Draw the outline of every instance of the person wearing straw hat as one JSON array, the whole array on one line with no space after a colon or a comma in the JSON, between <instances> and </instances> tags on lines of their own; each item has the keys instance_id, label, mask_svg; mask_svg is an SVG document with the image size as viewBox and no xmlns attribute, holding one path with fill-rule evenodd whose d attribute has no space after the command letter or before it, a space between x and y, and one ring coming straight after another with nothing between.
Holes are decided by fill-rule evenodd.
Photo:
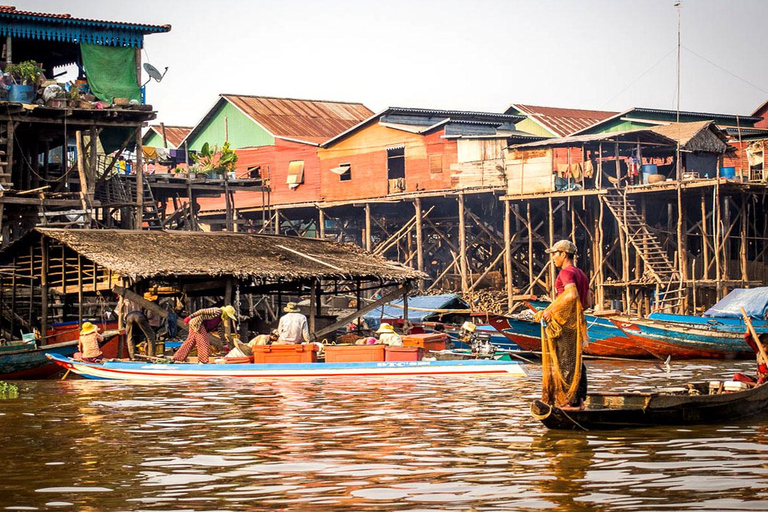
<instances>
[{"instance_id":1,"label":"person wearing straw hat","mask_svg":"<svg viewBox=\"0 0 768 512\"><path fill-rule=\"evenodd\" d=\"M301 313L297 304L293 302L288 302L284 308L285 315L280 318L278 326L278 344L299 344L310 341L308 323L306 316Z\"/></svg>"},{"instance_id":2,"label":"person wearing straw hat","mask_svg":"<svg viewBox=\"0 0 768 512\"><path fill-rule=\"evenodd\" d=\"M383 322L375 333L379 335L379 342L385 345L390 346L403 346L402 338L396 333L393 326L389 323Z\"/></svg>"},{"instance_id":3,"label":"person wearing straw hat","mask_svg":"<svg viewBox=\"0 0 768 512\"><path fill-rule=\"evenodd\" d=\"M208 337L208 332L218 329L220 338L225 341L226 335L225 322L231 322L230 332L234 332L234 325L237 320L235 308L229 304L222 307L212 307L199 310L184 319L184 323L188 324L189 330L188 336L174 355L173 359L178 362L186 360L193 346L197 347L198 363L208 363L210 355L210 341Z\"/></svg>"},{"instance_id":4,"label":"person wearing straw hat","mask_svg":"<svg viewBox=\"0 0 768 512\"><path fill-rule=\"evenodd\" d=\"M99 332L99 327L90 322L84 322L81 327L78 345L78 350L80 354L80 360L87 362L100 362L103 358L103 354L100 349L99 343L103 341L103 337Z\"/></svg>"}]
</instances>

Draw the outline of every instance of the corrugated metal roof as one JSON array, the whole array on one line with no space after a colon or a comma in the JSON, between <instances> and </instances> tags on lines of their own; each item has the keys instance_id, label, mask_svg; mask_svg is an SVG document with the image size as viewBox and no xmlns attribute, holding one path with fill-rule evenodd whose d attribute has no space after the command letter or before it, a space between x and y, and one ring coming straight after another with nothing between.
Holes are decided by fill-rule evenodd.
<instances>
[{"instance_id":1,"label":"corrugated metal roof","mask_svg":"<svg viewBox=\"0 0 768 512\"><path fill-rule=\"evenodd\" d=\"M66 13L50 13L30 11L22 11L13 6L2 5L0 8L0 17L5 18L13 18L37 21L50 21L56 23L60 23L76 25L85 25L136 30L146 33L163 32L167 32L171 30L171 24L159 25L142 24L125 22L101 20L86 18L78 18Z\"/></svg>"},{"instance_id":2,"label":"corrugated metal roof","mask_svg":"<svg viewBox=\"0 0 768 512\"><path fill-rule=\"evenodd\" d=\"M371 116L373 112L360 103L353 103L318 100L306 100L257 96L222 94L221 97L230 102L276 137L316 143L320 143L345 131Z\"/></svg>"},{"instance_id":3,"label":"corrugated metal roof","mask_svg":"<svg viewBox=\"0 0 768 512\"><path fill-rule=\"evenodd\" d=\"M514 145L511 147L514 149L530 149L546 147L564 147L577 145L583 143L624 140L631 137L632 141L666 144L674 144L673 140L660 134L656 133L649 129L642 129L617 132L602 133L581 135L574 135L565 137L545 139L540 141Z\"/></svg>"},{"instance_id":4,"label":"corrugated metal roof","mask_svg":"<svg viewBox=\"0 0 768 512\"><path fill-rule=\"evenodd\" d=\"M530 105L513 104L507 111L514 108L538 122L557 136L566 136L590 126L596 123L616 115L618 113L605 111L536 106Z\"/></svg>"},{"instance_id":5,"label":"corrugated metal roof","mask_svg":"<svg viewBox=\"0 0 768 512\"><path fill-rule=\"evenodd\" d=\"M178 148L181 142L193 128L191 127L173 126L165 125L166 138L169 144L176 148ZM149 128L158 134L162 139L163 133L162 127L158 124L149 125Z\"/></svg>"}]
</instances>

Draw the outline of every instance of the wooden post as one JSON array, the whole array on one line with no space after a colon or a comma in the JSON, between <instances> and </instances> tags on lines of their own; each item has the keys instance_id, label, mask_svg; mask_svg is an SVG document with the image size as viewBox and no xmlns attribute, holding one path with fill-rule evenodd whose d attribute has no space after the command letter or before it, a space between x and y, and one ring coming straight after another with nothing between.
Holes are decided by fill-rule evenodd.
<instances>
[{"instance_id":1,"label":"wooden post","mask_svg":"<svg viewBox=\"0 0 768 512\"><path fill-rule=\"evenodd\" d=\"M144 182L142 145L141 130L137 130L136 135L136 167L135 171L136 175L136 190L137 208L135 218L135 229L141 230L143 226L144 200Z\"/></svg>"},{"instance_id":2,"label":"wooden post","mask_svg":"<svg viewBox=\"0 0 768 512\"><path fill-rule=\"evenodd\" d=\"M163 141L163 145L165 149L168 147L166 131L165 125L162 121L160 124Z\"/></svg>"},{"instance_id":3,"label":"wooden post","mask_svg":"<svg viewBox=\"0 0 768 512\"><path fill-rule=\"evenodd\" d=\"M409 317L408 293L408 292L405 290L402 297L403 303L403 321L404 319L403 328L403 334L410 334Z\"/></svg>"},{"instance_id":4,"label":"wooden post","mask_svg":"<svg viewBox=\"0 0 768 512\"><path fill-rule=\"evenodd\" d=\"M41 266L41 333L45 344L47 342L48 322L49 307L48 300L48 266L49 262L48 255L48 240L44 235L41 240L41 255L42 259Z\"/></svg>"},{"instance_id":5,"label":"wooden post","mask_svg":"<svg viewBox=\"0 0 768 512\"><path fill-rule=\"evenodd\" d=\"M549 247L553 246L555 242L554 237L554 222L553 201L551 195L548 198L548 233ZM548 283L550 295L554 298L554 285L556 277L556 269L554 264L546 263L549 264L549 281Z\"/></svg>"},{"instance_id":6,"label":"wooden post","mask_svg":"<svg viewBox=\"0 0 768 512\"><path fill-rule=\"evenodd\" d=\"M319 238L324 239L325 237L325 216L324 211L322 208L318 208L318 224Z\"/></svg>"},{"instance_id":7,"label":"wooden post","mask_svg":"<svg viewBox=\"0 0 768 512\"><path fill-rule=\"evenodd\" d=\"M528 233L528 264L529 286L532 289L534 282L535 277L533 269L533 234L531 218L531 209L530 200L526 200L526 217Z\"/></svg>"},{"instance_id":8,"label":"wooden post","mask_svg":"<svg viewBox=\"0 0 768 512\"><path fill-rule=\"evenodd\" d=\"M602 188L603 161L602 143L598 143L598 148L599 153L598 160L598 170L596 180L596 185L598 189Z\"/></svg>"},{"instance_id":9,"label":"wooden post","mask_svg":"<svg viewBox=\"0 0 768 512\"><path fill-rule=\"evenodd\" d=\"M78 326L82 325L83 319L83 275L82 260L82 256L78 253L77 257L77 261L78 291Z\"/></svg>"},{"instance_id":10,"label":"wooden post","mask_svg":"<svg viewBox=\"0 0 768 512\"><path fill-rule=\"evenodd\" d=\"M604 306L605 297L604 282L605 278L604 269L604 249L605 245L604 236L604 212L605 206L603 200L598 200L599 209L597 226L598 230L598 241L599 249L597 252L598 256L597 281L597 296L598 306L601 310Z\"/></svg>"},{"instance_id":11,"label":"wooden post","mask_svg":"<svg viewBox=\"0 0 768 512\"><path fill-rule=\"evenodd\" d=\"M722 283L721 260L720 238L722 233L720 205L720 199L719 188L720 178L718 177L715 183L715 191L713 201L713 217L715 224L715 229L713 233L715 263L716 293L718 301L722 298Z\"/></svg>"},{"instance_id":12,"label":"wooden post","mask_svg":"<svg viewBox=\"0 0 768 512\"><path fill-rule=\"evenodd\" d=\"M621 182L620 159L620 154L619 143L615 142L614 148L615 156L615 167L616 177L617 181L616 188L621 188Z\"/></svg>"},{"instance_id":13,"label":"wooden post","mask_svg":"<svg viewBox=\"0 0 768 512\"><path fill-rule=\"evenodd\" d=\"M504 257L505 287L507 296L507 310L511 311L513 304L512 259L511 252L511 206L509 201L503 201L504 205L504 227L503 225L504 246L506 250Z\"/></svg>"},{"instance_id":14,"label":"wooden post","mask_svg":"<svg viewBox=\"0 0 768 512\"><path fill-rule=\"evenodd\" d=\"M748 231L748 221L747 216L748 204L746 194L742 194L742 205L740 217L741 217L740 242L741 277L742 281L742 287L746 286L746 282L749 280L748 271L748 257L747 259L748 243L747 239Z\"/></svg>"},{"instance_id":15,"label":"wooden post","mask_svg":"<svg viewBox=\"0 0 768 512\"><path fill-rule=\"evenodd\" d=\"M414 201L415 215L417 258L417 270L424 272L424 258L423 235L423 221L422 214L421 199L417 197ZM424 279L419 279L418 286L419 290L424 290Z\"/></svg>"},{"instance_id":16,"label":"wooden post","mask_svg":"<svg viewBox=\"0 0 768 512\"><path fill-rule=\"evenodd\" d=\"M310 285L310 302L309 313L308 326L310 333L314 333L316 330L316 318L317 314L316 310L317 298L316 296L317 292L317 279L313 278Z\"/></svg>"},{"instance_id":17,"label":"wooden post","mask_svg":"<svg viewBox=\"0 0 768 512\"><path fill-rule=\"evenodd\" d=\"M365 250L369 252L371 251L372 240L371 235L371 208L370 203L366 203L364 208L365 212L365 227L364 242Z\"/></svg>"},{"instance_id":18,"label":"wooden post","mask_svg":"<svg viewBox=\"0 0 768 512\"><path fill-rule=\"evenodd\" d=\"M723 280L729 280L729 269L731 261L731 253L729 240L731 228L731 207L730 196L726 195L724 199L724 234L722 237L724 262L723 269Z\"/></svg>"},{"instance_id":19,"label":"wooden post","mask_svg":"<svg viewBox=\"0 0 768 512\"><path fill-rule=\"evenodd\" d=\"M10 335L12 340L15 333L16 315L12 313L16 312L17 275L17 259L15 255L13 258L13 270L11 282L11 307L10 330Z\"/></svg>"},{"instance_id":20,"label":"wooden post","mask_svg":"<svg viewBox=\"0 0 768 512\"><path fill-rule=\"evenodd\" d=\"M702 278L704 280L708 279L709 271L709 263L710 259L709 256L708 237L707 218L705 192L701 192L701 219L702 241L703 263Z\"/></svg>"},{"instance_id":21,"label":"wooden post","mask_svg":"<svg viewBox=\"0 0 768 512\"><path fill-rule=\"evenodd\" d=\"M82 131L80 130L75 131L77 158L77 163L80 186L80 193L82 209L85 211L84 218L87 224L90 225L91 221L91 215L90 204L87 196L89 187L85 165L85 158ZM65 157L66 155L66 141L65 143ZM62 161L66 163L66 159Z\"/></svg>"},{"instance_id":22,"label":"wooden post","mask_svg":"<svg viewBox=\"0 0 768 512\"><path fill-rule=\"evenodd\" d=\"M459 257L462 290L464 294L468 291L468 270L466 254L466 223L464 207L464 197L463 193L460 193L457 198L458 204L459 228L459 237L460 253Z\"/></svg>"},{"instance_id":23,"label":"wooden post","mask_svg":"<svg viewBox=\"0 0 768 512\"><path fill-rule=\"evenodd\" d=\"M35 281L34 268L34 246L30 244L30 250L29 254L30 258L29 270L30 274L29 291L29 301L28 322L27 320L29 326L33 326L34 314L33 315L34 307L34 285Z\"/></svg>"}]
</instances>

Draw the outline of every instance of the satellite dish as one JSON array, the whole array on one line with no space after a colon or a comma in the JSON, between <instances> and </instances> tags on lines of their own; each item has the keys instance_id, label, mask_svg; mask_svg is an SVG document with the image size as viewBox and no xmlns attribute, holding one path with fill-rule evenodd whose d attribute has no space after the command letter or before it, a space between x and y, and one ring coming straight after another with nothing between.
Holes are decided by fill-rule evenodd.
<instances>
[{"instance_id":1,"label":"satellite dish","mask_svg":"<svg viewBox=\"0 0 768 512\"><path fill-rule=\"evenodd\" d=\"M148 63L144 63L143 67L147 74L149 75L150 79L142 85L146 85L149 81L153 79L159 83L162 79L167 72L168 68L167 66L162 74L161 74L157 68L152 65Z\"/></svg>"}]
</instances>

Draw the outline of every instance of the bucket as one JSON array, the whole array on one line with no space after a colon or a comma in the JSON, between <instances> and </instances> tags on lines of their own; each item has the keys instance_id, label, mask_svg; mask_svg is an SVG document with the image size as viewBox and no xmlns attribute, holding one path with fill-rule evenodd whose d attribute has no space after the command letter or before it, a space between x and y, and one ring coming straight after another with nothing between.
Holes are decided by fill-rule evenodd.
<instances>
[{"instance_id":1,"label":"bucket","mask_svg":"<svg viewBox=\"0 0 768 512\"><path fill-rule=\"evenodd\" d=\"M641 166L642 180L642 184L649 184L649 176L658 174L658 170L657 165L653 164L646 164Z\"/></svg>"},{"instance_id":2,"label":"bucket","mask_svg":"<svg viewBox=\"0 0 768 512\"><path fill-rule=\"evenodd\" d=\"M719 171L719 175L724 178L731 179L735 177L735 167L721 167Z\"/></svg>"},{"instance_id":3,"label":"bucket","mask_svg":"<svg viewBox=\"0 0 768 512\"><path fill-rule=\"evenodd\" d=\"M10 102L23 103L33 103L36 86L30 85L24 85L12 84L9 88L9 95L8 99Z\"/></svg>"}]
</instances>

